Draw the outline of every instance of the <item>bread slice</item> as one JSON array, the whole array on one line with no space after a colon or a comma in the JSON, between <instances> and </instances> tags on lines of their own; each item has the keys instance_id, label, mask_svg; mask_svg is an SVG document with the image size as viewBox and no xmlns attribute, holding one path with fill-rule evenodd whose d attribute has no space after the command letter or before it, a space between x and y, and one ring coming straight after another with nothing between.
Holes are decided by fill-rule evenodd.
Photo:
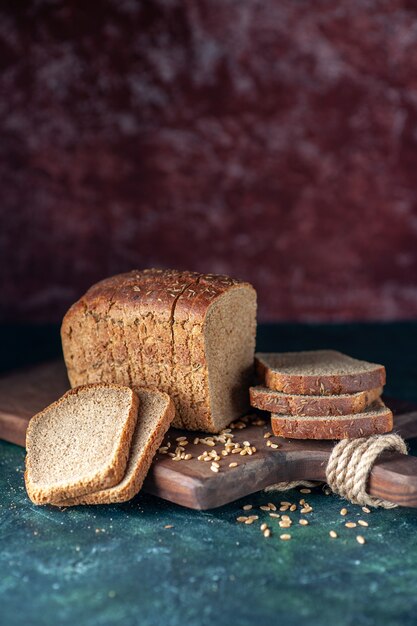
<instances>
[{"instance_id":1,"label":"bread slice","mask_svg":"<svg viewBox=\"0 0 417 626\"><path fill-rule=\"evenodd\" d=\"M358 360L333 350L320 350L316 351L277 353L257 353L255 359L258 377L268 388L290 394L313 395L326 395L354 393L382 387L386 381L386 373L383 365Z\"/></svg>"},{"instance_id":2,"label":"bread slice","mask_svg":"<svg viewBox=\"0 0 417 626\"><path fill-rule=\"evenodd\" d=\"M137 419L139 400L136 393L124 386L100 383L82 386L71 390L30 420L26 437L27 454L26 459L25 484L30 499L36 504L44 504L82 495L89 492L109 487L119 483L125 473L131 442Z\"/></svg>"},{"instance_id":3,"label":"bread slice","mask_svg":"<svg viewBox=\"0 0 417 626\"><path fill-rule=\"evenodd\" d=\"M72 506L82 504L105 504L125 502L131 499L139 492L154 457L174 417L175 411L174 403L166 393L147 389L138 389L140 404L138 418L132 441L129 459L125 475L118 485L81 496L53 503L57 506Z\"/></svg>"},{"instance_id":4,"label":"bread slice","mask_svg":"<svg viewBox=\"0 0 417 626\"><path fill-rule=\"evenodd\" d=\"M382 387L367 391L363 391L351 394L344 394L328 396L287 394L277 391L271 390L263 386L250 387L250 403L252 407L277 414L309 416L340 415L345 415L362 412L380 396L382 392Z\"/></svg>"},{"instance_id":5,"label":"bread slice","mask_svg":"<svg viewBox=\"0 0 417 626\"><path fill-rule=\"evenodd\" d=\"M393 427L393 416L391 410L386 407L379 398L364 412L351 415L335 416L296 416L271 414L271 424L274 435L281 437L299 439L325 439L336 440L348 438L355 438L390 432Z\"/></svg>"}]
</instances>

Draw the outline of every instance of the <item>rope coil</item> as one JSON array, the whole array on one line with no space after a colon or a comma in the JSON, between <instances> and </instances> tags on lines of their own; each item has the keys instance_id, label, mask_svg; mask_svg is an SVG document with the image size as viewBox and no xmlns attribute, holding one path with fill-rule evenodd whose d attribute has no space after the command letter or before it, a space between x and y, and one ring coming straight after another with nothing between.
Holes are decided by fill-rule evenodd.
<instances>
[{"instance_id":1,"label":"rope coil","mask_svg":"<svg viewBox=\"0 0 417 626\"><path fill-rule=\"evenodd\" d=\"M384 451L389 450L396 451L402 454L407 454L407 448L403 439L397 434L387 434L348 440L342 440L334 446L326 470L326 480L332 491L355 504L387 508L395 508L397 505L386 500L371 496L366 491L367 480L377 457Z\"/></svg>"},{"instance_id":2,"label":"rope coil","mask_svg":"<svg viewBox=\"0 0 417 626\"><path fill-rule=\"evenodd\" d=\"M409 454L404 440L398 435L392 433L384 435L376 435L355 439L345 439L340 441L333 448L326 469L326 481L333 492L355 504L387 508L394 508L398 505L383 499L374 497L366 492L366 485L373 466L378 456L385 451L390 450L405 454ZM304 481L291 481L278 483L267 487L265 491L283 491L301 486L306 487L316 486L318 482Z\"/></svg>"}]
</instances>

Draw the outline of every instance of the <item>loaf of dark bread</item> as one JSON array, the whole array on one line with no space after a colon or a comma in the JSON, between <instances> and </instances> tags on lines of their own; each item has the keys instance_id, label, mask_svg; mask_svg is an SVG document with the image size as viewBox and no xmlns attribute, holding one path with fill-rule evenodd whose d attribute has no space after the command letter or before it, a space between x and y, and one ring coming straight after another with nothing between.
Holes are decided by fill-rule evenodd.
<instances>
[{"instance_id":1,"label":"loaf of dark bread","mask_svg":"<svg viewBox=\"0 0 417 626\"><path fill-rule=\"evenodd\" d=\"M109 278L94 285L66 314L61 329L62 344L70 382L72 386L100 381L120 383L135 388L146 387L159 389L168 393L173 399L176 409L175 426L188 429L217 432L246 411L249 405L248 389L252 375L256 328L256 293L252 285L222 276L163 270L134 271Z\"/></svg>"}]
</instances>

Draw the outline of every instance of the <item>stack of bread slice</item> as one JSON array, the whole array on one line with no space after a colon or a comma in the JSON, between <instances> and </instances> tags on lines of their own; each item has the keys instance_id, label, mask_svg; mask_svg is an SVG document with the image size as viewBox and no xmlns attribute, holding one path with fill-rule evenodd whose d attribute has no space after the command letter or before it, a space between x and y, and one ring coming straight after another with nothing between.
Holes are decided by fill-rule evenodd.
<instances>
[{"instance_id":1,"label":"stack of bread slice","mask_svg":"<svg viewBox=\"0 0 417 626\"><path fill-rule=\"evenodd\" d=\"M278 436L299 439L336 439L355 438L392 431L393 423L392 412L384 404L380 397L386 380L385 366L358 360L333 350L319 350L317 351L278 353L258 353L255 360L258 378L261 384L250 388L250 399L252 407L271 412L271 422L273 433Z\"/></svg>"},{"instance_id":2,"label":"stack of bread slice","mask_svg":"<svg viewBox=\"0 0 417 626\"><path fill-rule=\"evenodd\" d=\"M175 411L173 402L166 393L147 389L138 389L137 393L127 387L116 384L99 383L81 386L68 391L63 397L32 418L29 424L26 437L27 454L26 459L25 484L30 499L36 504L49 504L57 506L66 506L82 504L98 504L123 502L132 498L140 489L153 459L174 416Z\"/></svg>"}]
</instances>

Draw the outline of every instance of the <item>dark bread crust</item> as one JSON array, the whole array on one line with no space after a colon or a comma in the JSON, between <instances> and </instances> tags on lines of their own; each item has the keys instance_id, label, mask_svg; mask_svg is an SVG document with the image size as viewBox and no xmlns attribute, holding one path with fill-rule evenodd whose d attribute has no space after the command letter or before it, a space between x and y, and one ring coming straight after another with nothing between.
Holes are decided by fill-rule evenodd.
<instances>
[{"instance_id":1,"label":"dark bread crust","mask_svg":"<svg viewBox=\"0 0 417 626\"><path fill-rule=\"evenodd\" d=\"M391 431L393 427L393 414L380 400L370 407L369 411L354 415L337 417L333 416L314 417L286 416L271 414L271 424L274 435L285 438L304 439L314 439L337 440L364 437L376 434L383 434Z\"/></svg>"},{"instance_id":2,"label":"dark bread crust","mask_svg":"<svg viewBox=\"0 0 417 626\"><path fill-rule=\"evenodd\" d=\"M91 287L83 297L69 309L63 320L61 333L64 356L72 386L89 382L116 381L136 388L142 386L159 389L166 392L173 398L177 412L174 422L176 426L216 432L239 415L229 415L221 426L214 423L211 415L208 370L205 348L204 324L211 305L227 291L244 287L254 289L251 285L222 276L204 275L198 273L151 269L126 273L103 280ZM191 369L190 381L186 382L179 371L182 365ZM188 385L187 390L181 385Z\"/></svg>"},{"instance_id":3,"label":"dark bread crust","mask_svg":"<svg viewBox=\"0 0 417 626\"><path fill-rule=\"evenodd\" d=\"M263 361L261 355L255 355L255 363L257 375L261 383L265 384L269 389L279 391L289 394L308 395L335 395L360 392L369 390L384 386L386 381L386 372L384 366L375 364L375 370L360 372L355 374L351 373L332 375L295 375L282 373L270 368L267 363Z\"/></svg>"},{"instance_id":4,"label":"dark bread crust","mask_svg":"<svg viewBox=\"0 0 417 626\"><path fill-rule=\"evenodd\" d=\"M250 403L252 407L262 410L277 414L307 416L344 415L359 413L363 411L379 397L382 392L382 388L378 388L353 394L334 395L330 396L286 394L272 390L263 386L250 387Z\"/></svg>"}]
</instances>

